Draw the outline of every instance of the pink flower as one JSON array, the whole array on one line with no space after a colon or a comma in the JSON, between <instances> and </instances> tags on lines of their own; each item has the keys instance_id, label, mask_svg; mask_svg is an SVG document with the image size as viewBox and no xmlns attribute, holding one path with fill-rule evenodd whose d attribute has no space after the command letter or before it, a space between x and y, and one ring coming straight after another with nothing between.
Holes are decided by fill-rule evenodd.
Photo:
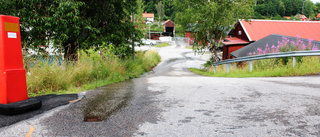
<instances>
[{"instance_id":1,"label":"pink flower","mask_svg":"<svg viewBox=\"0 0 320 137\"><path fill-rule=\"evenodd\" d=\"M314 45L312 49L313 50L319 50L317 46Z\"/></svg>"},{"instance_id":2,"label":"pink flower","mask_svg":"<svg viewBox=\"0 0 320 137\"><path fill-rule=\"evenodd\" d=\"M306 50L306 47L304 43L301 48L301 50Z\"/></svg>"}]
</instances>

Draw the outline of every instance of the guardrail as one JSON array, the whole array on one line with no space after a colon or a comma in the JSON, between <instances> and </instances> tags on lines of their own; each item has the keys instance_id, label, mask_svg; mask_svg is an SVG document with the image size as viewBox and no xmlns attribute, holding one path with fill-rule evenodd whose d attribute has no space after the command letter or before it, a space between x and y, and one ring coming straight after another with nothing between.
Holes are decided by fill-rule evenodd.
<instances>
[{"instance_id":1,"label":"guardrail","mask_svg":"<svg viewBox=\"0 0 320 137\"><path fill-rule=\"evenodd\" d=\"M286 52L272 53L260 55L249 56L232 59L229 59L213 63L214 69L214 74L216 71L216 66L223 64L227 64L227 73L229 73L229 65L230 63L239 62L250 61L249 66L249 70L251 73L252 69L252 61L254 60L267 59L276 58L289 57L293 57L293 67L294 67L296 62L295 57L304 56L320 56L320 50L311 50L307 51L300 51Z\"/></svg>"}]
</instances>

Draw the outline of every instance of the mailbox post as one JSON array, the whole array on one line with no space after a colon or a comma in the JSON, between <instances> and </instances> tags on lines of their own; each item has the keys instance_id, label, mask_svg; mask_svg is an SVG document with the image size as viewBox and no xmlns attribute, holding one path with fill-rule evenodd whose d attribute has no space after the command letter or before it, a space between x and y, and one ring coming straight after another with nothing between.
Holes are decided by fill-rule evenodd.
<instances>
[{"instance_id":1,"label":"mailbox post","mask_svg":"<svg viewBox=\"0 0 320 137\"><path fill-rule=\"evenodd\" d=\"M19 18L17 17L8 16L4 15L0 15L0 114L7 114L12 115L22 113L29 110L36 109L41 107L41 101L34 99L28 99L25 71L23 67L23 61L21 44L20 27Z\"/></svg>"}]
</instances>

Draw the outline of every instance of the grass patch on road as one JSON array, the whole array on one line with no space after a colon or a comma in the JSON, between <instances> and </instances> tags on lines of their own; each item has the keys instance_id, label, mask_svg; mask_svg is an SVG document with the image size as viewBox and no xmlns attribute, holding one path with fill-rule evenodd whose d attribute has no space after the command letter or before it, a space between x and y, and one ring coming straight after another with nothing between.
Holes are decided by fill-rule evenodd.
<instances>
[{"instance_id":1,"label":"grass patch on road","mask_svg":"<svg viewBox=\"0 0 320 137\"><path fill-rule=\"evenodd\" d=\"M107 50L105 50L102 54L98 54L97 51L91 49L86 51L82 51L78 54L79 58L77 62L60 64L62 63L55 61L51 62L41 61L35 62L33 67L28 69L28 72L26 76L27 80L27 85L28 93L30 97L49 94L58 94L75 93L86 90L91 90L97 87L138 77L145 73L149 71L161 61L161 59L156 50L153 50L144 52L140 51L136 53L136 57L134 62L131 58L124 59L120 59L116 56Z\"/></svg>"},{"instance_id":2,"label":"grass patch on road","mask_svg":"<svg viewBox=\"0 0 320 137\"><path fill-rule=\"evenodd\" d=\"M158 44L153 47L164 47L171 46L171 44L167 43L160 43L162 44Z\"/></svg>"},{"instance_id":3,"label":"grass patch on road","mask_svg":"<svg viewBox=\"0 0 320 137\"><path fill-rule=\"evenodd\" d=\"M203 69L189 68L189 70L197 74L206 76L219 77L235 77L239 78L248 77L272 77L295 76L314 75L320 73L320 57L301 57L294 67L293 68L292 59L286 59L288 60L286 64L283 64L283 59L269 59L253 61L253 70L251 73L249 70L249 63L235 64L230 65L230 71L227 75L226 71L226 67L222 65L217 66L216 69L216 73L213 73L213 67L211 67Z\"/></svg>"}]
</instances>

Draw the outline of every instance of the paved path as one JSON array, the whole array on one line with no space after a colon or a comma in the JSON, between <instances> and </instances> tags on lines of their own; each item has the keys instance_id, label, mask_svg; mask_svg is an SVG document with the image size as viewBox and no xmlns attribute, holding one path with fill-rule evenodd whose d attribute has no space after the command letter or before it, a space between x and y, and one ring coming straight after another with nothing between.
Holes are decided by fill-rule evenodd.
<instances>
[{"instance_id":1,"label":"paved path","mask_svg":"<svg viewBox=\"0 0 320 137\"><path fill-rule=\"evenodd\" d=\"M32 135L37 136L155 136L291 136L320 136L320 76L260 78L221 78L207 77L196 75L187 70L188 67L200 67L207 59L209 55L195 56L190 49L185 49L182 44L158 49L163 61L154 69L155 73L149 73L140 78L99 88L94 91L86 91L86 96L82 101L58 108L25 121L0 129L0 136L25 136L29 131L31 126L35 128ZM86 118L90 120L97 118L101 122L83 122Z\"/></svg>"}]
</instances>

